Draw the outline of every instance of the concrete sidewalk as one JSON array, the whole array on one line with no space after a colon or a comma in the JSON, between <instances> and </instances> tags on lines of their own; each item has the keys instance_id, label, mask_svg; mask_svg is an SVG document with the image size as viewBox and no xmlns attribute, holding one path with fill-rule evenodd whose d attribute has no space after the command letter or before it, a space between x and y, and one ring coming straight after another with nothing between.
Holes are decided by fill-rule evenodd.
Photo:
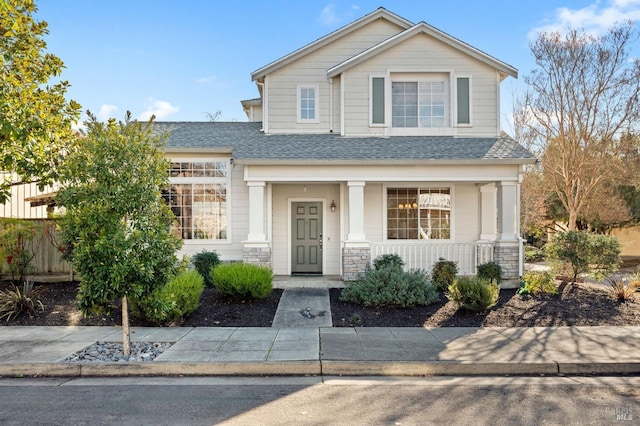
<instances>
[{"instance_id":1,"label":"concrete sidewalk","mask_svg":"<svg viewBox=\"0 0 640 426\"><path fill-rule=\"evenodd\" d=\"M149 376L188 375L195 376L218 375L387 375L396 376L425 375L521 375L640 374L640 327L543 327L521 328L279 328L183 328L177 327L133 328L132 341L172 342L173 346L152 362L98 363L63 362L65 357L98 341L121 342L121 329L117 327L11 327L0 327L0 376Z\"/></svg>"}]
</instances>

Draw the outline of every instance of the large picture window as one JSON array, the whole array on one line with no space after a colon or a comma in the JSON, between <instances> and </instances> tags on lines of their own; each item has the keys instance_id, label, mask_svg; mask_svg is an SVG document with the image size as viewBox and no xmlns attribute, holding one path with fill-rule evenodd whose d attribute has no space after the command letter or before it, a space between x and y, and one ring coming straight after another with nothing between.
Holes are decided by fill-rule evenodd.
<instances>
[{"instance_id":1,"label":"large picture window","mask_svg":"<svg viewBox=\"0 0 640 426\"><path fill-rule=\"evenodd\" d=\"M172 162L170 172L170 190L165 193L165 197L171 208L176 218L173 227L173 231L176 236L185 240L227 240L228 204L227 194L228 188L228 161L202 161L186 162Z\"/></svg>"},{"instance_id":2,"label":"large picture window","mask_svg":"<svg viewBox=\"0 0 640 426\"><path fill-rule=\"evenodd\" d=\"M411 240L451 239L451 194L449 188L387 188L387 239L392 240L406 239Z\"/></svg>"},{"instance_id":3,"label":"large picture window","mask_svg":"<svg viewBox=\"0 0 640 426\"><path fill-rule=\"evenodd\" d=\"M448 126L446 103L447 97L445 81L422 81L418 82L392 82L392 127L405 127L436 128Z\"/></svg>"}]
</instances>

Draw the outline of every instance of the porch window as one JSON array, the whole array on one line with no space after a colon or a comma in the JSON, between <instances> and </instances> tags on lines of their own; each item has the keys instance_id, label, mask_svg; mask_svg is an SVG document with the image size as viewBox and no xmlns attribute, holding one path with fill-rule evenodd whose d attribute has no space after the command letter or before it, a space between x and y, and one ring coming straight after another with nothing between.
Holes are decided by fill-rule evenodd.
<instances>
[{"instance_id":1,"label":"porch window","mask_svg":"<svg viewBox=\"0 0 640 426\"><path fill-rule=\"evenodd\" d=\"M170 172L170 188L164 195L176 218L172 227L174 234L178 237L185 240L227 240L228 201L227 197L228 189L228 161L224 161L216 161L172 162Z\"/></svg>"},{"instance_id":2,"label":"porch window","mask_svg":"<svg viewBox=\"0 0 640 426\"><path fill-rule=\"evenodd\" d=\"M451 238L451 197L450 188L387 188L387 240L439 240Z\"/></svg>"}]
</instances>

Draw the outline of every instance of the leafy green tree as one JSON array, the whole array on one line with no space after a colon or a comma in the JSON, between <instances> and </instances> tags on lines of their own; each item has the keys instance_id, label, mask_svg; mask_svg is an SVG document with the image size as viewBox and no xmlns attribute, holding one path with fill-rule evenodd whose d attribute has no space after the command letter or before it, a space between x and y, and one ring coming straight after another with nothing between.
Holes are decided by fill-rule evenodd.
<instances>
[{"instance_id":1,"label":"leafy green tree","mask_svg":"<svg viewBox=\"0 0 640 426\"><path fill-rule=\"evenodd\" d=\"M8 201L11 186L23 183L37 182L41 188L54 182L58 176L58 167L69 143L74 136L72 125L78 120L81 107L77 102L64 99L69 83L64 80L48 86L50 78L60 76L64 65L58 57L45 52L46 44L43 38L48 33L46 21L35 21L33 15L37 9L33 0L1 0L0 8L0 171L7 172L0 179L0 204Z\"/></svg>"},{"instance_id":2,"label":"leafy green tree","mask_svg":"<svg viewBox=\"0 0 640 426\"><path fill-rule=\"evenodd\" d=\"M152 135L152 121L144 124L132 120L128 112L125 121L120 123L111 118L107 123L98 122L91 114L87 124L88 132L86 137L78 139L67 156L61 174L61 187L56 198L57 203L67 209L60 222L64 239L73 249L71 255L74 269L82 276L78 299L80 309L86 314L109 310L119 298L122 306L124 354L129 354L128 298L140 299L167 283L173 272L177 260L175 254L181 243L171 232L172 214L161 193L168 184L168 163L162 152L164 138Z\"/></svg>"}]
</instances>

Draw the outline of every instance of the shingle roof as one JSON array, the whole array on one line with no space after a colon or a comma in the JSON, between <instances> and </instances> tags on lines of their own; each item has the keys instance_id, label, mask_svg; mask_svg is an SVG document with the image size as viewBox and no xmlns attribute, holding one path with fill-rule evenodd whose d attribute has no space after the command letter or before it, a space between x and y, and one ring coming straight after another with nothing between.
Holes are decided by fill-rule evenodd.
<instances>
[{"instance_id":1,"label":"shingle roof","mask_svg":"<svg viewBox=\"0 0 640 426\"><path fill-rule=\"evenodd\" d=\"M262 123L256 122L159 122L155 124L155 132L170 132L166 147L173 150L198 148L209 149L227 147L232 148L232 156L237 163L287 163L292 164L298 162L356 163L377 161L388 162L399 161L480 162L529 163L535 161L535 157L512 139L506 136L492 137L414 136L384 137L345 137L335 134L266 135L260 131Z\"/></svg>"}]
</instances>

